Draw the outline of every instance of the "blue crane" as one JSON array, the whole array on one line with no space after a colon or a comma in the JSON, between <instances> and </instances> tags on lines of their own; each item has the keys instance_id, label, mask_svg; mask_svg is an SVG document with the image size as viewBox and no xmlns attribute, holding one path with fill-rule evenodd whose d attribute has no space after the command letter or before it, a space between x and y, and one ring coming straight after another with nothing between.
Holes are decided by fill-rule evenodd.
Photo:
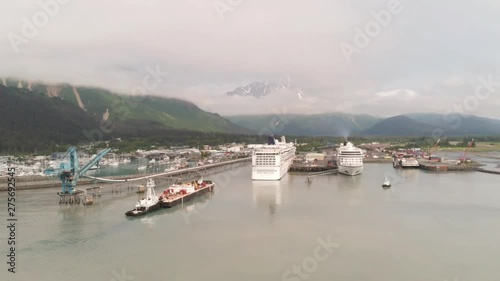
<instances>
[{"instance_id":1,"label":"blue crane","mask_svg":"<svg viewBox=\"0 0 500 281\"><path fill-rule=\"evenodd\" d=\"M103 150L80 168L79 164L77 151L75 147L70 147L67 151L62 158L63 159L69 158L69 162L65 162L61 163L59 169L58 176L62 183L62 194L74 194L78 179L85 174L88 170L99 162L105 155L112 150L109 148Z\"/></svg>"}]
</instances>

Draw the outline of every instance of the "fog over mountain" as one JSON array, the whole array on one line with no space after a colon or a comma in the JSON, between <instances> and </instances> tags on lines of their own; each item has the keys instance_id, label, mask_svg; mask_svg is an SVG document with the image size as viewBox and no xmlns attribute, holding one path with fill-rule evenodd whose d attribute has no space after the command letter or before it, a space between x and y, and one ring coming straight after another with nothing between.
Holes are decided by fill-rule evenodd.
<instances>
[{"instance_id":1,"label":"fog over mountain","mask_svg":"<svg viewBox=\"0 0 500 281\"><path fill-rule=\"evenodd\" d=\"M500 29L500 2L491 0L477 2L465 1L396 0L348 1L332 0L294 1L286 0L264 1L191 0L187 1L131 0L86 1L66 0L20 0L3 2L1 6L0 29L0 78L9 77L28 80L102 87L130 94L138 94L133 88L143 85L143 79L155 71L157 80L150 80L151 89L148 93L186 99L206 110L224 115L285 112L302 114L328 112L364 113L387 116L413 112L431 112L444 114L451 111L460 111L481 116L500 118L500 74L497 70L500 60L498 33ZM227 96L223 94L255 82L270 81L278 82L283 77L289 77L295 87L304 93L300 96L277 90L261 99L238 95ZM480 95L474 95L479 86Z\"/></svg>"}]
</instances>

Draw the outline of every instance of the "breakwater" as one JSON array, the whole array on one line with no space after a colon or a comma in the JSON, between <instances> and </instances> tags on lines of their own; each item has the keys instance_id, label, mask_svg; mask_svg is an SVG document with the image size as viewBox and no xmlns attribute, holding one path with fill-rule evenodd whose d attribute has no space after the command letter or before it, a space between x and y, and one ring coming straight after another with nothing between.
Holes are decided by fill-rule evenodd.
<instances>
[{"instance_id":1,"label":"breakwater","mask_svg":"<svg viewBox=\"0 0 500 281\"><path fill-rule=\"evenodd\" d=\"M429 171L476 171L480 167L484 165L476 162L463 163L449 162L434 162L423 160L419 160L419 164L420 168L421 169Z\"/></svg>"},{"instance_id":2,"label":"breakwater","mask_svg":"<svg viewBox=\"0 0 500 281\"><path fill-rule=\"evenodd\" d=\"M476 168L476 171L485 173L496 174L500 174L500 170L496 170L481 168Z\"/></svg>"},{"instance_id":3,"label":"breakwater","mask_svg":"<svg viewBox=\"0 0 500 281\"><path fill-rule=\"evenodd\" d=\"M98 178L89 176L81 177L78 181L78 185L87 185L101 183L99 184L114 183L128 183L132 184L136 183L138 184L143 180L153 177L181 177L198 176L210 172L216 171L220 169L224 169L230 166L244 164L251 161L251 157L247 157L238 159L200 166L166 172L160 173L155 173L144 175L134 175L112 176ZM32 176L26 177L16 177L16 190L22 190L44 188L48 188L61 187L61 181L54 177ZM7 191L7 178L0 178L0 191Z\"/></svg>"}]
</instances>

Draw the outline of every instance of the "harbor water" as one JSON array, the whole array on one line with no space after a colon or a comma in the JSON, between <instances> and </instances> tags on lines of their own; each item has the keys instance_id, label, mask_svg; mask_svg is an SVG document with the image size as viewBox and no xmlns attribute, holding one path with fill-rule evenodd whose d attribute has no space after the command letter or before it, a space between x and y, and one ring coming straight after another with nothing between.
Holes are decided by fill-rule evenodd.
<instances>
[{"instance_id":1,"label":"harbor water","mask_svg":"<svg viewBox=\"0 0 500 281\"><path fill-rule=\"evenodd\" d=\"M128 175L141 175L157 173L161 173L165 171L165 169L170 168L174 166L174 164L150 165L146 168L142 170L138 170L138 165L145 165L144 161L133 160L129 163L122 163L117 166L102 166L96 170L90 170L86 175L97 177L121 176ZM195 166L196 162L186 162L189 164L189 168Z\"/></svg>"},{"instance_id":2,"label":"harbor water","mask_svg":"<svg viewBox=\"0 0 500 281\"><path fill-rule=\"evenodd\" d=\"M364 174L354 177L340 175L316 176L307 184L305 175L287 173L280 182L252 182L250 165L206 176L217 184L215 192L171 209L166 209L135 219L126 218L125 212L133 207L138 197L133 190L122 189L120 193L113 193L108 185L91 206L58 205L57 189L47 189L18 191L16 202L17 225L16 248L17 263L15 275L7 271L7 193L0 193L0 220L4 225L0 231L0 280L74 281L215 280L341 280L345 281L374 280L435 281L452 280L498 280L498 268L500 221L500 195L499 176L477 172L447 173L394 169L390 163L380 164L365 164ZM393 186L385 191L381 186L386 176ZM159 193L168 185L160 179L155 190Z\"/></svg>"}]
</instances>

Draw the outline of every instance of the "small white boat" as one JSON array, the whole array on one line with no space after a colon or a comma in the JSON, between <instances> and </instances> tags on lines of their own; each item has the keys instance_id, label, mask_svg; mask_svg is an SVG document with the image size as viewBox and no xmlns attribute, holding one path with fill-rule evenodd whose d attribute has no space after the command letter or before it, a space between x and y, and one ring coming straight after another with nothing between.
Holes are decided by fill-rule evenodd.
<instances>
[{"instance_id":1,"label":"small white boat","mask_svg":"<svg viewBox=\"0 0 500 281\"><path fill-rule=\"evenodd\" d=\"M126 212L126 216L138 216L143 215L160 208L160 202L158 197L154 189L155 185L153 179L148 179L146 186L146 196L137 202L134 209Z\"/></svg>"},{"instance_id":2,"label":"small white boat","mask_svg":"<svg viewBox=\"0 0 500 281\"><path fill-rule=\"evenodd\" d=\"M88 170L99 170L101 167L98 162L97 164L93 166Z\"/></svg>"},{"instance_id":3,"label":"small white boat","mask_svg":"<svg viewBox=\"0 0 500 281\"><path fill-rule=\"evenodd\" d=\"M163 171L165 172L169 172L177 170L173 167L168 167L170 168L167 168Z\"/></svg>"},{"instance_id":4,"label":"small white boat","mask_svg":"<svg viewBox=\"0 0 500 281\"><path fill-rule=\"evenodd\" d=\"M391 187L391 183L390 182L387 178L386 176L384 183L383 182L382 187L387 188Z\"/></svg>"},{"instance_id":5,"label":"small white boat","mask_svg":"<svg viewBox=\"0 0 500 281\"><path fill-rule=\"evenodd\" d=\"M148 167L145 165L139 165L137 169L140 170L144 170Z\"/></svg>"}]
</instances>

